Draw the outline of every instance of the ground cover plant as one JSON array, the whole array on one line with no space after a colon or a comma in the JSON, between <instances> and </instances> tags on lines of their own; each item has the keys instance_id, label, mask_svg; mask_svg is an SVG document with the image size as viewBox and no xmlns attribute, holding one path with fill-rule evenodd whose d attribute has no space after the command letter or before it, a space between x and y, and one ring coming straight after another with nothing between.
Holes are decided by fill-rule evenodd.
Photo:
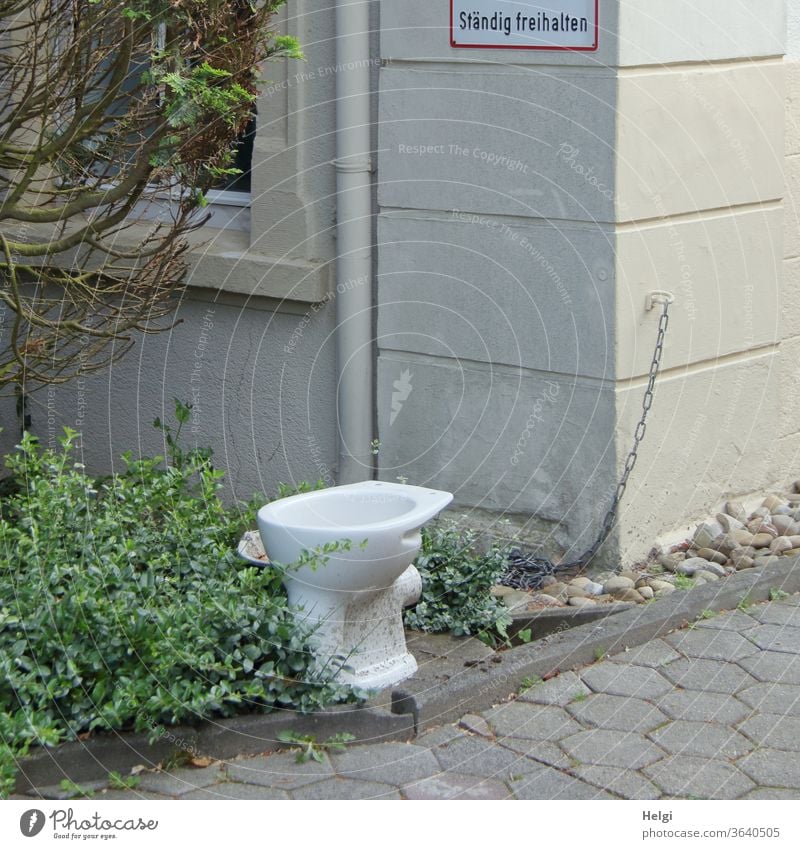
<instances>
[{"instance_id":1,"label":"ground cover plant","mask_svg":"<svg viewBox=\"0 0 800 849\"><path fill-rule=\"evenodd\" d=\"M422 546L414 564L421 574L423 587L421 599L415 607L406 611L405 622L410 628L428 632L450 632L456 636L474 635L491 644L507 642L507 626L513 621L507 607L490 593L491 587L497 584L507 567L507 550L499 544L492 544L486 549L482 548L477 531L459 529L454 523L442 522L422 529Z\"/></svg>"},{"instance_id":2,"label":"ground cover plant","mask_svg":"<svg viewBox=\"0 0 800 849\"><path fill-rule=\"evenodd\" d=\"M126 454L124 472L97 482L78 461L75 432L67 431L58 448L45 450L28 433L6 461L13 485L0 503L0 792L8 793L13 784L16 760L36 744L53 745L87 732L114 729L148 731L179 722L283 708L310 711L355 695L347 688L330 681L332 671L309 651L313 636L296 625L277 571L249 566L234 553L242 528L253 524L252 510L228 509L220 499L221 472L213 468L207 451L174 452L170 463L159 457L136 459Z\"/></svg>"}]
</instances>

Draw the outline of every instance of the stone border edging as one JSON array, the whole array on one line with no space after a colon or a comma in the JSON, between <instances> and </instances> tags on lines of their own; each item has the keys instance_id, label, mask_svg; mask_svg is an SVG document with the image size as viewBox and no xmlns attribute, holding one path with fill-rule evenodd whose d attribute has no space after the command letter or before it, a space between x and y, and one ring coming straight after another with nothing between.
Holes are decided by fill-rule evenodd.
<instances>
[{"instance_id":1,"label":"stone border edging","mask_svg":"<svg viewBox=\"0 0 800 849\"><path fill-rule=\"evenodd\" d=\"M349 733L362 742L406 741L414 735L413 717L378 708L338 705L319 713L303 715L288 710L281 713L247 715L214 721L205 721L196 727L182 726L164 726L162 735L150 744L147 733L110 733L83 741L64 743L53 749L44 748L17 762L16 793L27 793L31 788L58 785L65 777L75 782L84 782L107 778L111 770L126 774L139 763L151 769L178 750L185 750L195 757L208 757L218 760L273 751L288 746L276 738L280 731L289 729L299 734L313 734L320 742L337 733Z\"/></svg>"},{"instance_id":2,"label":"stone border edging","mask_svg":"<svg viewBox=\"0 0 800 849\"><path fill-rule=\"evenodd\" d=\"M543 608L539 610L520 612L512 612L513 619L507 630L510 637L516 636L520 631L530 627L532 633L532 640L536 641L550 635L623 612L638 605L632 602L613 602L584 607Z\"/></svg>"},{"instance_id":3,"label":"stone border edging","mask_svg":"<svg viewBox=\"0 0 800 849\"><path fill-rule=\"evenodd\" d=\"M413 680L392 691L392 711L413 716L417 735L428 727L458 720L465 714L487 709L517 690L523 678L540 678L586 665L597 660L595 652L613 653L636 646L663 635L695 619L706 609L717 611L734 608L747 596L752 602L767 600L772 588L791 593L800 591L800 557L793 557L786 562L760 569L742 571L725 579L683 592L678 591L651 604L640 605L603 619L600 623L593 622L496 655L465 670L462 674L434 687L413 688Z\"/></svg>"}]
</instances>

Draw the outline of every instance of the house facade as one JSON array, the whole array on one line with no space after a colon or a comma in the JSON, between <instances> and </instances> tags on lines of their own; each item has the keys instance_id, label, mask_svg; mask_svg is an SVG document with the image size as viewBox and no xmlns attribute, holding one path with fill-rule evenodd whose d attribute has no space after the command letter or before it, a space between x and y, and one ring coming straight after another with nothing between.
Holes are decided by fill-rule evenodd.
<instances>
[{"instance_id":1,"label":"house facade","mask_svg":"<svg viewBox=\"0 0 800 849\"><path fill-rule=\"evenodd\" d=\"M322 480L330 485L374 476L451 490L465 519L575 555L593 542L618 484L638 424L657 337L662 290L674 297L654 401L607 557L632 561L645 555L657 536L704 516L723 500L797 478L800 402L796 376L800 344L800 110L800 0L673 0L550 0L551 16L510 14L501 0L366 2L349 18L336 4L297 0L284 9L281 25L301 41L307 60L271 63L258 106L249 191L219 196L198 244L174 329L145 338L107 373L36 393L30 400L31 427L47 444L65 423L82 431L85 462L98 472L118 468L123 450L162 451L154 417L168 418L175 397L193 404L188 441L212 448L234 498L275 490L278 481ZM2 435L4 451L15 441L9 428Z\"/></svg>"}]
</instances>

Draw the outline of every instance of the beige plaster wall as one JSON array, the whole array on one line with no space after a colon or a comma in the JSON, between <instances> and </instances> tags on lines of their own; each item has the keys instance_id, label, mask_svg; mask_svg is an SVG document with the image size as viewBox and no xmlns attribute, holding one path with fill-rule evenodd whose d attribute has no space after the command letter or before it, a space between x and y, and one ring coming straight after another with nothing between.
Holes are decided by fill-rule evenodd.
<instances>
[{"instance_id":1,"label":"beige plaster wall","mask_svg":"<svg viewBox=\"0 0 800 849\"><path fill-rule=\"evenodd\" d=\"M800 86L795 63L784 63L785 10L782 3L739 4L729 27L705 44L698 34L722 13L722 4L708 0L670 7L670 22L659 20L661 4L623 3L620 21L619 115L616 151L617 269L616 340L617 464L623 466L639 416L659 315L645 310L645 295L656 288L675 294L662 368L645 440L620 513L618 550L624 563L643 558L658 536L704 517L727 497L757 492L791 476L797 406L791 357L799 352L800 321L791 311L791 260L784 260L784 232L788 255L800 258L800 244L789 195L784 222L785 172L792 175L792 150L800 151L800 134L784 149L785 102Z\"/></svg>"},{"instance_id":2,"label":"beige plaster wall","mask_svg":"<svg viewBox=\"0 0 800 849\"><path fill-rule=\"evenodd\" d=\"M786 97L785 170L786 184L783 270L784 274L780 305L780 344L778 357L781 395L781 411L778 435L781 455L789 469L796 470L800 447L800 390L798 383L800 356L800 58L793 48L785 61L786 79Z\"/></svg>"}]
</instances>

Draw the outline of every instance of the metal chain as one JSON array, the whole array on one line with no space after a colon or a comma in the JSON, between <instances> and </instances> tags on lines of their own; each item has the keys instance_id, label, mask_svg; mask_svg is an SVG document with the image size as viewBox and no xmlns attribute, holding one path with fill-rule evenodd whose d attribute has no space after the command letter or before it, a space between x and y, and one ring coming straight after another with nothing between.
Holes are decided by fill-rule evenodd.
<instances>
[{"instance_id":1,"label":"metal chain","mask_svg":"<svg viewBox=\"0 0 800 849\"><path fill-rule=\"evenodd\" d=\"M664 342L669 322L669 307L673 299L671 294L666 292L655 292L648 297L648 304L653 305L660 300L662 307L655 347L650 367L647 385L642 402L642 414L634 433L634 443L628 455L610 507L605 515L600 532L592 546L575 561L555 565L545 557L515 549L509 554L507 571L499 583L524 589L538 589L543 579L560 571L585 568L594 557L613 529L620 503L625 493L630 475L636 465L640 445L645 436L648 415L653 403L655 384L660 369L664 346Z\"/></svg>"},{"instance_id":2,"label":"metal chain","mask_svg":"<svg viewBox=\"0 0 800 849\"><path fill-rule=\"evenodd\" d=\"M639 447L645 436L648 414L653 404L655 383L660 369L664 346L664 342L669 322L669 307L673 298L665 293L657 296L662 302L662 308L655 347L650 367L648 381L642 403L642 414L635 431L633 445L627 457L622 475L617 485L611 505L604 518L600 532L594 544L574 563L569 566L585 566L593 559L599 549L609 536L616 520L619 506L625 493L630 475L637 462Z\"/></svg>"}]
</instances>

